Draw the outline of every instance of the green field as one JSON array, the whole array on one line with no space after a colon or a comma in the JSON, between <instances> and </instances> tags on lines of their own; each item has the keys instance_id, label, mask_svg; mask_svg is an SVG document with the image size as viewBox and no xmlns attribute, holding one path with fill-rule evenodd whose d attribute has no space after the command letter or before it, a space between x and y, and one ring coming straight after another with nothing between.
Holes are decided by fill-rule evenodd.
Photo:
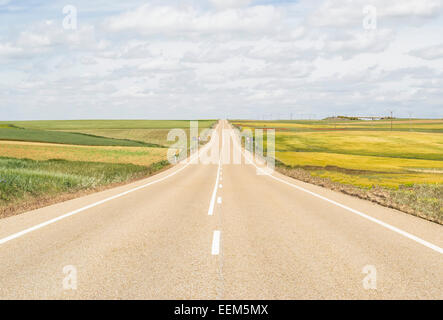
<instances>
[{"instance_id":1,"label":"green field","mask_svg":"<svg viewBox=\"0 0 443 320\"><path fill-rule=\"evenodd\" d=\"M118 183L142 177L151 174L167 165L168 161L162 161L155 163L148 167L129 164L72 161L62 160L53 160L39 161L27 159L20 159L0 157L0 205L2 209L0 212L0 217L6 216L16 211L18 206L26 209L36 207L47 202L62 194L95 189L102 186Z\"/></svg>"},{"instance_id":2,"label":"green field","mask_svg":"<svg viewBox=\"0 0 443 320\"><path fill-rule=\"evenodd\" d=\"M171 130L167 128L159 128L157 129L74 129L69 132L72 132L86 134L91 134L114 139L129 139L135 141L139 141L153 145L159 145L157 146L167 147L176 142L167 140L168 132ZM178 128L185 131L187 136L190 137L190 128ZM199 131L200 133L208 127L199 127Z\"/></svg>"},{"instance_id":3,"label":"green field","mask_svg":"<svg viewBox=\"0 0 443 320\"><path fill-rule=\"evenodd\" d=\"M365 192L382 192L387 200L382 203L398 208L406 206L419 215L443 223L443 197L437 198L443 191L443 120L425 120L421 119L409 120L395 119L390 131L390 121L383 120L375 121L341 121L331 124L330 120L318 121L231 121L239 130L275 129L275 144L277 164L284 173L298 177L298 175L309 182L318 183L348 192L350 188L356 188ZM309 173L307 177L303 172Z\"/></svg>"},{"instance_id":4,"label":"green field","mask_svg":"<svg viewBox=\"0 0 443 320\"><path fill-rule=\"evenodd\" d=\"M168 146L175 141L166 141L169 130L177 128L182 129L189 134L189 121L113 120L79 120L77 121L22 121L0 122L0 218L52 203L73 196L79 192L88 192L123 182L148 176L169 165L166 159ZM214 125L217 121L211 120L199 121L199 133Z\"/></svg>"},{"instance_id":5,"label":"green field","mask_svg":"<svg viewBox=\"0 0 443 320\"><path fill-rule=\"evenodd\" d=\"M148 143L130 140L120 139L115 139L78 133L62 132L17 128L0 128L0 140L19 141L44 142L51 143L63 144L80 145L101 146L155 146Z\"/></svg>"}]
</instances>

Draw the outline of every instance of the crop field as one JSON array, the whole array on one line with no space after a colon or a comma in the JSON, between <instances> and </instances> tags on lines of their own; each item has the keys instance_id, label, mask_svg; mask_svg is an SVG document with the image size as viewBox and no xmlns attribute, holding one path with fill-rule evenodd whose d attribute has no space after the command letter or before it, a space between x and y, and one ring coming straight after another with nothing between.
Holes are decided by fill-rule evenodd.
<instances>
[{"instance_id":1,"label":"crop field","mask_svg":"<svg viewBox=\"0 0 443 320\"><path fill-rule=\"evenodd\" d=\"M380 186L393 188L397 188L401 185L411 185L415 183L443 183L443 161L412 159L393 158L387 157L365 156L333 153L311 152L276 152L276 158L283 163L289 166L308 169L312 174L330 178L334 181L345 183L349 183L361 187L370 188L374 186Z\"/></svg>"},{"instance_id":2,"label":"crop field","mask_svg":"<svg viewBox=\"0 0 443 320\"><path fill-rule=\"evenodd\" d=\"M60 130L69 131L75 129L157 129L161 128L165 129L178 128L189 128L189 120L54 120L46 120L42 121L0 121L0 126L5 125L12 125L18 127L29 129L52 130ZM199 120L199 127L210 127L217 121L215 120Z\"/></svg>"},{"instance_id":3,"label":"crop field","mask_svg":"<svg viewBox=\"0 0 443 320\"><path fill-rule=\"evenodd\" d=\"M417 132L400 132L360 131L338 132L302 132L298 133L286 132L277 132L276 137L276 147L278 151L321 152L340 154L359 155L406 159L443 160L442 134L438 134Z\"/></svg>"},{"instance_id":4,"label":"crop field","mask_svg":"<svg viewBox=\"0 0 443 320\"><path fill-rule=\"evenodd\" d=\"M51 160L39 161L35 160L0 157L0 217L5 217L18 212L40 207L53 202L57 199L69 199L69 196L81 191L96 190L100 187L123 182L147 176L167 165L166 161L157 162L148 166L144 166L129 164L73 161L61 160Z\"/></svg>"},{"instance_id":5,"label":"crop field","mask_svg":"<svg viewBox=\"0 0 443 320\"><path fill-rule=\"evenodd\" d=\"M297 120L291 121L287 120L275 121L255 121L233 120L232 122L241 127L258 128L274 128L278 131L309 132L322 131L320 132L329 131L391 131L391 122L386 120L366 121L332 120L315 120L311 121L307 120ZM439 133L443 133L443 119L414 119L410 120L400 119L396 119L392 121L392 131L399 131L422 132Z\"/></svg>"},{"instance_id":6,"label":"crop field","mask_svg":"<svg viewBox=\"0 0 443 320\"><path fill-rule=\"evenodd\" d=\"M179 128L189 133L189 121L111 120L84 120L79 121L26 121L0 122L0 218L73 197L80 192L86 193L136 179L146 177L169 165L166 160L168 147L175 141L167 141L167 135L170 129ZM215 124L215 120L199 121L199 133Z\"/></svg>"},{"instance_id":7,"label":"crop field","mask_svg":"<svg viewBox=\"0 0 443 320\"><path fill-rule=\"evenodd\" d=\"M85 130L87 129L71 130L70 132L92 135L97 135L108 138L115 139L128 139L152 145L164 147L168 147L174 143L174 141L168 141L167 139L168 133L171 129L163 128L159 128L157 129L93 129ZM185 131L187 136L190 137L190 128L178 128ZM201 134L204 129L207 129L207 127L199 127L199 133Z\"/></svg>"},{"instance_id":8,"label":"crop field","mask_svg":"<svg viewBox=\"0 0 443 320\"><path fill-rule=\"evenodd\" d=\"M276 128L275 144L277 165L287 174L291 175L298 171L305 180L327 186L336 184L369 192L376 190L384 192L384 197L389 199L382 203L398 208L406 206L412 208L415 214L443 223L443 142L443 120L397 120L393 121L393 131L390 130L390 121L383 120L375 121L342 121L337 124L338 131L328 120L320 121L231 121L240 130L261 128L266 129ZM434 203L431 207L416 205L421 202ZM425 199L417 198L420 193ZM397 206L392 201L400 201ZM428 188L430 192L422 192ZM309 175L302 174L301 170Z\"/></svg>"},{"instance_id":9,"label":"crop field","mask_svg":"<svg viewBox=\"0 0 443 320\"><path fill-rule=\"evenodd\" d=\"M62 159L72 161L85 161L92 162L115 163L133 164L147 166L159 161L166 159L167 152L167 148L159 148L147 147L143 148L137 147L92 146L67 145L63 145L44 143L0 141L0 152L1 156L10 157L21 159L43 160L58 159Z\"/></svg>"},{"instance_id":10,"label":"crop field","mask_svg":"<svg viewBox=\"0 0 443 320\"><path fill-rule=\"evenodd\" d=\"M167 134L169 130L175 128L182 129L189 133L190 122L181 120L76 120L67 121L22 121L0 122L0 140L24 141L43 142L65 144L99 146L128 146L150 147L168 146L174 142L167 141ZM213 120L198 120L199 132L212 126L216 122Z\"/></svg>"},{"instance_id":11,"label":"crop field","mask_svg":"<svg viewBox=\"0 0 443 320\"><path fill-rule=\"evenodd\" d=\"M112 139L108 138L76 133L66 132L59 132L40 130L27 129L11 127L12 128L0 128L0 140L17 141L21 141L44 142L62 144L84 145L97 146L149 146L149 144L136 141Z\"/></svg>"}]
</instances>

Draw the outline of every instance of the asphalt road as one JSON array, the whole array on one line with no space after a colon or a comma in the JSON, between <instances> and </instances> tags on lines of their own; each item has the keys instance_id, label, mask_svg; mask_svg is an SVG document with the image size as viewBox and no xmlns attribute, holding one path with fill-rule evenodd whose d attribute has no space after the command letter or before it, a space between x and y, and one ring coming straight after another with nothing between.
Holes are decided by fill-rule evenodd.
<instances>
[{"instance_id":1,"label":"asphalt road","mask_svg":"<svg viewBox=\"0 0 443 320\"><path fill-rule=\"evenodd\" d=\"M197 164L181 163L169 170L138 182L0 220L0 299L284 299L443 299L443 226L362 200L295 180L278 174L258 175L261 165L245 162L251 155L242 151L242 164L230 164L223 160L212 164ZM219 133L200 153L204 154L212 149L234 152L239 146L234 134L223 137ZM217 127L217 132L230 126L223 120Z\"/></svg>"}]
</instances>

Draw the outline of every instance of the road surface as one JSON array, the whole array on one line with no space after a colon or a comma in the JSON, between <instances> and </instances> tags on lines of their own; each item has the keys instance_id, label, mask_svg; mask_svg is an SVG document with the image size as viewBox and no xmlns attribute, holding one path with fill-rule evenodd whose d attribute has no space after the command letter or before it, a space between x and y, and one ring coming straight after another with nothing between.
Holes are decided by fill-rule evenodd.
<instances>
[{"instance_id":1,"label":"road surface","mask_svg":"<svg viewBox=\"0 0 443 320\"><path fill-rule=\"evenodd\" d=\"M214 299L443 299L443 227L425 220L326 189L301 182L279 174L257 175L260 165L246 162L249 152L242 152L243 164L226 164L222 161L212 164L197 164L181 163L169 170L138 182L0 220L0 299ZM219 133L201 153L214 149L234 152L238 145L232 135L224 138ZM217 132L230 127L226 121L220 121Z\"/></svg>"}]
</instances>

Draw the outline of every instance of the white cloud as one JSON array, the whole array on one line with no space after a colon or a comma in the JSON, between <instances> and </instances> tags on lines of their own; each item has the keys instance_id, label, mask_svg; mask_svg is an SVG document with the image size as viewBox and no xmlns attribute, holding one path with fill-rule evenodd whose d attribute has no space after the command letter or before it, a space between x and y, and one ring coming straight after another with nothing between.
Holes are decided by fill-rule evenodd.
<instances>
[{"instance_id":1,"label":"white cloud","mask_svg":"<svg viewBox=\"0 0 443 320\"><path fill-rule=\"evenodd\" d=\"M123 117L164 118L223 117L227 114L236 117L254 117L271 113L315 114L319 118L333 113L356 114L383 114L388 106L400 114L417 108L424 116L437 115L443 98L443 46L438 32L443 25L439 1L390 1L372 0L379 12L378 30L368 32L362 29L363 7L368 1L325 0L303 0L256 6L264 1L217 1L207 2L163 0L136 7L117 1L104 8L97 4L88 9L88 15L79 15L78 30L64 30L61 26L62 12L52 12L52 6L47 7L48 14L35 14L36 20L28 21L29 16L23 16L24 23L15 29L0 28L0 42L0 105L14 107L2 114L3 118L35 118Z\"/></svg>"},{"instance_id":2,"label":"white cloud","mask_svg":"<svg viewBox=\"0 0 443 320\"><path fill-rule=\"evenodd\" d=\"M11 57L19 55L21 55L23 52L22 48L16 47L10 43L0 43L0 57Z\"/></svg>"},{"instance_id":3,"label":"white cloud","mask_svg":"<svg viewBox=\"0 0 443 320\"><path fill-rule=\"evenodd\" d=\"M222 9L231 8L235 8L247 6L253 2L253 0L210 0L211 3L216 7Z\"/></svg>"},{"instance_id":4,"label":"white cloud","mask_svg":"<svg viewBox=\"0 0 443 320\"><path fill-rule=\"evenodd\" d=\"M381 2L378 0L377 4L380 8L380 13L382 17L425 17L423 18L435 16L441 12L442 8L442 4L441 0L422 0L418 1L414 0L392 1L387 1Z\"/></svg>"},{"instance_id":5,"label":"white cloud","mask_svg":"<svg viewBox=\"0 0 443 320\"><path fill-rule=\"evenodd\" d=\"M393 33L387 30L378 30L372 33L356 32L347 32L344 39L334 39L330 37L323 40L321 44L321 51L325 54L332 53L341 55L348 58L356 54L362 54L370 52L380 52L386 49L391 44L394 39Z\"/></svg>"},{"instance_id":6,"label":"white cloud","mask_svg":"<svg viewBox=\"0 0 443 320\"><path fill-rule=\"evenodd\" d=\"M230 9L214 12L202 11L192 7L187 7L183 9L170 6L155 6L147 4L125 13L108 19L106 26L111 31L134 31L144 35L160 35L164 36L171 35L189 34L199 35L206 34L206 35L223 32L250 32L254 33L261 32L273 27L282 17L282 13L273 6L257 6L239 9Z\"/></svg>"},{"instance_id":7,"label":"white cloud","mask_svg":"<svg viewBox=\"0 0 443 320\"><path fill-rule=\"evenodd\" d=\"M36 33L32 31L25 31L20 34L18 41L19 45L27 47L45 47L49 46L53 44L53 40L48 33Z\"/></svg>"},{"instance_id":8,"label":"white cloud","mask_svg":"<svg viewBox=\"0 0 443 320\"><path fill-rule=\"evenodd\" d=\"M365 15L363 8L370 5L376 8L377 18L381 24L387 25L393 22L392 19L397 18L403 18L404 23L409 23L420 19L424 20L435 17L441 13L442 9L442 0L392 0L388 1L384 0L327 0L322 3L318 9L314 10L314 14L308 18L311 25L325 27L357 27L361 28L363 19Z\"/></svg>"},{"instance_id":9,"label":"white cloud","mask_svg":"<svg viewBox=\"0 0 443 320\"><path fill-rule=\"evenodd\" d=\"M423 59L429 60L442 59L443 57L443 43L438 45L430 46L423 48L410 51L411 55L419 57Z\"/></svg>"}]
</instances>

